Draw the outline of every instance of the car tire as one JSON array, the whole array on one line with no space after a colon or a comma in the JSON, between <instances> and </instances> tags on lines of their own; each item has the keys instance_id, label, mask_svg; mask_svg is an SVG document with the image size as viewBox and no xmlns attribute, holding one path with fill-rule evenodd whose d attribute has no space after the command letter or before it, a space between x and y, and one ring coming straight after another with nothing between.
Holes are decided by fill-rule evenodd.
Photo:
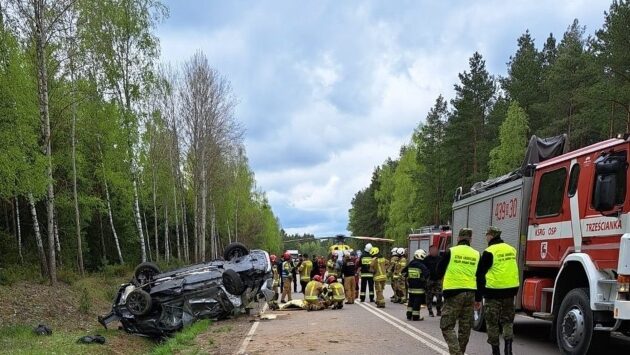
<instances>
[{"instance_id":1,"label":"car tire","mask_svg":"<svg viewBox=\"0 0 630 355\"><path fill-rule=\"evenodd\" d=\"M594 331L594 320L593 313L590 307L589 288L579 288L569 291L562 301L560 306L556 322L556 338L557 344L562 354L571 354L569 355L586 354L591 349L595 348L599 343L611 335L609 332L604 332Z\"/></svg>"},{"instance_id":2,"label":"car tire","mask_svg":"<svg viewBox=\"0 0 630 355\"><path fill-rule=\"evenodd\" d=\"M223 285L226 291L233 295L239 296L243 294L245 290L245 286L239 274L233 270L227 268L222 275Z\"/></svg>"},{"instance_id":3,"label":"car tire","mask_svg":"<svg viewBox=\"0 0 630 355\"><path fill-rule=\"evenodd\" d=\"M224 260L229 261L235 258L247 255L249 254L249 250L244 244L236 242L230 244L225 248L224 253Z\"/></svg>"},{"instance_id":4,"label":"car tire","mask_svg":"<svg viewBox=\"0 0 630 355\"><path fill-rule=\"evenodd\" d=\"M149 262L143 262L136 267L134 271L133 284L138 287L145 285L150 282L154 279L156 275L160 274L161 272L159 268L155 263Z\"/></svg>"},{"instance_id":5,"label":"car tire","mask_svg":"<svg viewBox=\"0 0 630 355\"><path fill-rule=\"evenodd\" d=\"M137 316L141 316L145 315L149 313L152 307L152 300L150 295L145 291L141 289L135 289L127 295L125 303L126 307L132 315Z\"/></svg>"},{"instance_id":6,"label":"car tire","mask_svg":"<svg viewBox=\"0 0 630 355\"><path fill-rule=\"evenodd\" d=\"M473 310L473 329L476 331L481 332L485 332L486 330L485 314L483 302L479 311Z\"/></svg>"}]
</instances>

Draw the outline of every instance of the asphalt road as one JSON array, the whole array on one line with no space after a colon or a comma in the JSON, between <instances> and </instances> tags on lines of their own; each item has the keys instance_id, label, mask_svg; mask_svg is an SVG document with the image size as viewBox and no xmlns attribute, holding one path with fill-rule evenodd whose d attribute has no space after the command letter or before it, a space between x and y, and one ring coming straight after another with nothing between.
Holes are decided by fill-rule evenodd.
<instances>
[{"instance_id":1,"label":"asphalt road","mask_svg":"<svg viewBox=\"0 0 630 355\"><path fill-rule=\"evenodd\" d=\"M264 320L254 324L249 335L241 345L241 353L252 354L298 354L311 352L329 354L350 351L356 354L435 354L449 355L439 327L439 317L430 318L425 308L421 310L425 321L413 322L405 319L406 306L388 302L385 309L377 309L374 303L356 303L352 305L346 305L340 310L328 310L309 312L300 310L288 311L266 312L278 315L276 320ZM515 336L513 348L515 354L529 354L542 355L559 353L556 344L548 338L551 323L517 315L514 326ZM485 333L473 331L466 352L468 354L489 354L490 350ZM630 354L630 339L615 336L611 339L610 346L597 353L616 354ZM294 294L294 298L301 298L302 294Z\"/></svg>"}]
</instances>

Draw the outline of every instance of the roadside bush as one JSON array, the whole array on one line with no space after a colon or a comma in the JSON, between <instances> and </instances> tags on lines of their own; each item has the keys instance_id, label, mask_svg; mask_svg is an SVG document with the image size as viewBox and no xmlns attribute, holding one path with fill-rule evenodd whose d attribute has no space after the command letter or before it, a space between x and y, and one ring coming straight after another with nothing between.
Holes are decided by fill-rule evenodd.
<instances>
[{"instance_id":1,"label":"roadside bush","mask_svg":"<svg viewBox=\"0 0 630 355\"><path fill-rule=\"evenodd\" d=\"M155 348L152 352L152 355L161 355L172 354L177 352L181 352L187 348L193 347L195 344L194 339L200 334L208 330L211 321L206 319L207 320L201 320L194 323L190 326L175 334L175 336L169 339Z\"/></svg>"},{"instance_id":2,"label":"roadside bush","mask_svg":"<svg viewBox=\"0 0 630 355\"><path fill-rule=\"evenodd\" d=\"M58 280L65 283L69 285L73 285L75 283L81 278L79 274L73 270L72 269L64 268L59 268L57 271L57 276Z\"/></svg>"},{"instance_id":3,"label":"roadside bush","mask_svg":"<svg viewBox=\"0 0 630 355\"><path fill-rule=\"evenodd\" d=\"M108 278L127 277L131 275L133 271L133 267L127 264L109 264L105 265L102 271L103 275Z\"/></svg>"},{"instance_id":4,"label":"roadside bush","mask_svg":"<svg viewBox=\"0 0 630 355\"><path fill-rule=\"evenodd\" d=\"M35 282L40 283L46 280L41 276L39 268L35 265L19 265L15 264L13 265L9 265L4 268L0 268L0 285L5 286L9 286L20 281L24 281Z\"/></svg>"},{"instance_id":5,"label":"roadside bush","mask_svg":"<svg viewBox=\"0 0 630 355\"><path fill-rule=\"evenodd\" d=\"M92 303L89 292L88 292L87 288L83 288L80 299L79 304L79 311L85 314L89 313L92 307Z\"/></svg>"}]
</instances>

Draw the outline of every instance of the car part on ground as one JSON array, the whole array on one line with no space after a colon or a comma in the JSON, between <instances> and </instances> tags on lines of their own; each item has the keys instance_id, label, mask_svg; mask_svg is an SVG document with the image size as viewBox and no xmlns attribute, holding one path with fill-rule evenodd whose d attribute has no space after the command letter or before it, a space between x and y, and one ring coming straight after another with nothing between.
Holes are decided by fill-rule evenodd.
<instances>
[{"instance_id":1,"label":"car part on ground","mask_svg":"<svg viewBox=\"0 0 630 355\"><path fill-rule=\"evenodd\" d=\"M224 260L218 260L163 272L154 263L143 263L136 267L132 280L128 283L121 285L113 303L112 310L109 314L99 317L99 321L105 328L110 322L120 321L125 331L153 337L165 337L200 319L223 319L238 314L247 312L255 302L272 300L273 294L272 288L273 280L269 254L261 250L249 250L241 243L232 243L225 249Z\"/></svg>"}]
</instances>

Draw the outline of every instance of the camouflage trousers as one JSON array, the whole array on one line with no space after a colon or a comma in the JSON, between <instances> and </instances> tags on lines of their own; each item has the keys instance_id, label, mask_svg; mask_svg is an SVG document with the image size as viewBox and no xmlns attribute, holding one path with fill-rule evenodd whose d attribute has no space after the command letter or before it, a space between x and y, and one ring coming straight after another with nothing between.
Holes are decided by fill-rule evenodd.
<instances>
[{"instance_id":1,"label":"camouflage trousers","mask_svg":"<svg viewBox=\"0 0 630 355\"><path fill-rule=\"evenodd\" d=\"M442 298L442 280L427 280L426 293L427 309L428 307L429 312L432 312L432 307L434 303L433 299L436 298L435 304L437 312L441 311L443 303Z\"/></svg>"},{"instance_id":2,"label":"camouflage trousers","mask_svg":"<svg viewBox=\"0 0 630 355\"><path fill-rule=\"evenodd\" d=\"M514 297L508 297L510 298L496 299L486 299L484 305L484 315L486 323L488 338L487 342L491 345L500 345L499 339L501 331L505 340L513 339L513 325L515 314Z\"/></svg>"},{"instance_id":3,"label":"camouflage trousers","mask_svg":"<svg viewBox=\"0 0 630 355\"><path fill-rule=\"evenodd\" d=\"M450 355L464 355L469 339L473 323L473 314L475 291L467 291L445 299L444 305L442 311L442 316L440 320L440 326L444 338L448 346ZM458 323L458 330L456 334L455 327Z\"/></svg>"}]
</instances>

